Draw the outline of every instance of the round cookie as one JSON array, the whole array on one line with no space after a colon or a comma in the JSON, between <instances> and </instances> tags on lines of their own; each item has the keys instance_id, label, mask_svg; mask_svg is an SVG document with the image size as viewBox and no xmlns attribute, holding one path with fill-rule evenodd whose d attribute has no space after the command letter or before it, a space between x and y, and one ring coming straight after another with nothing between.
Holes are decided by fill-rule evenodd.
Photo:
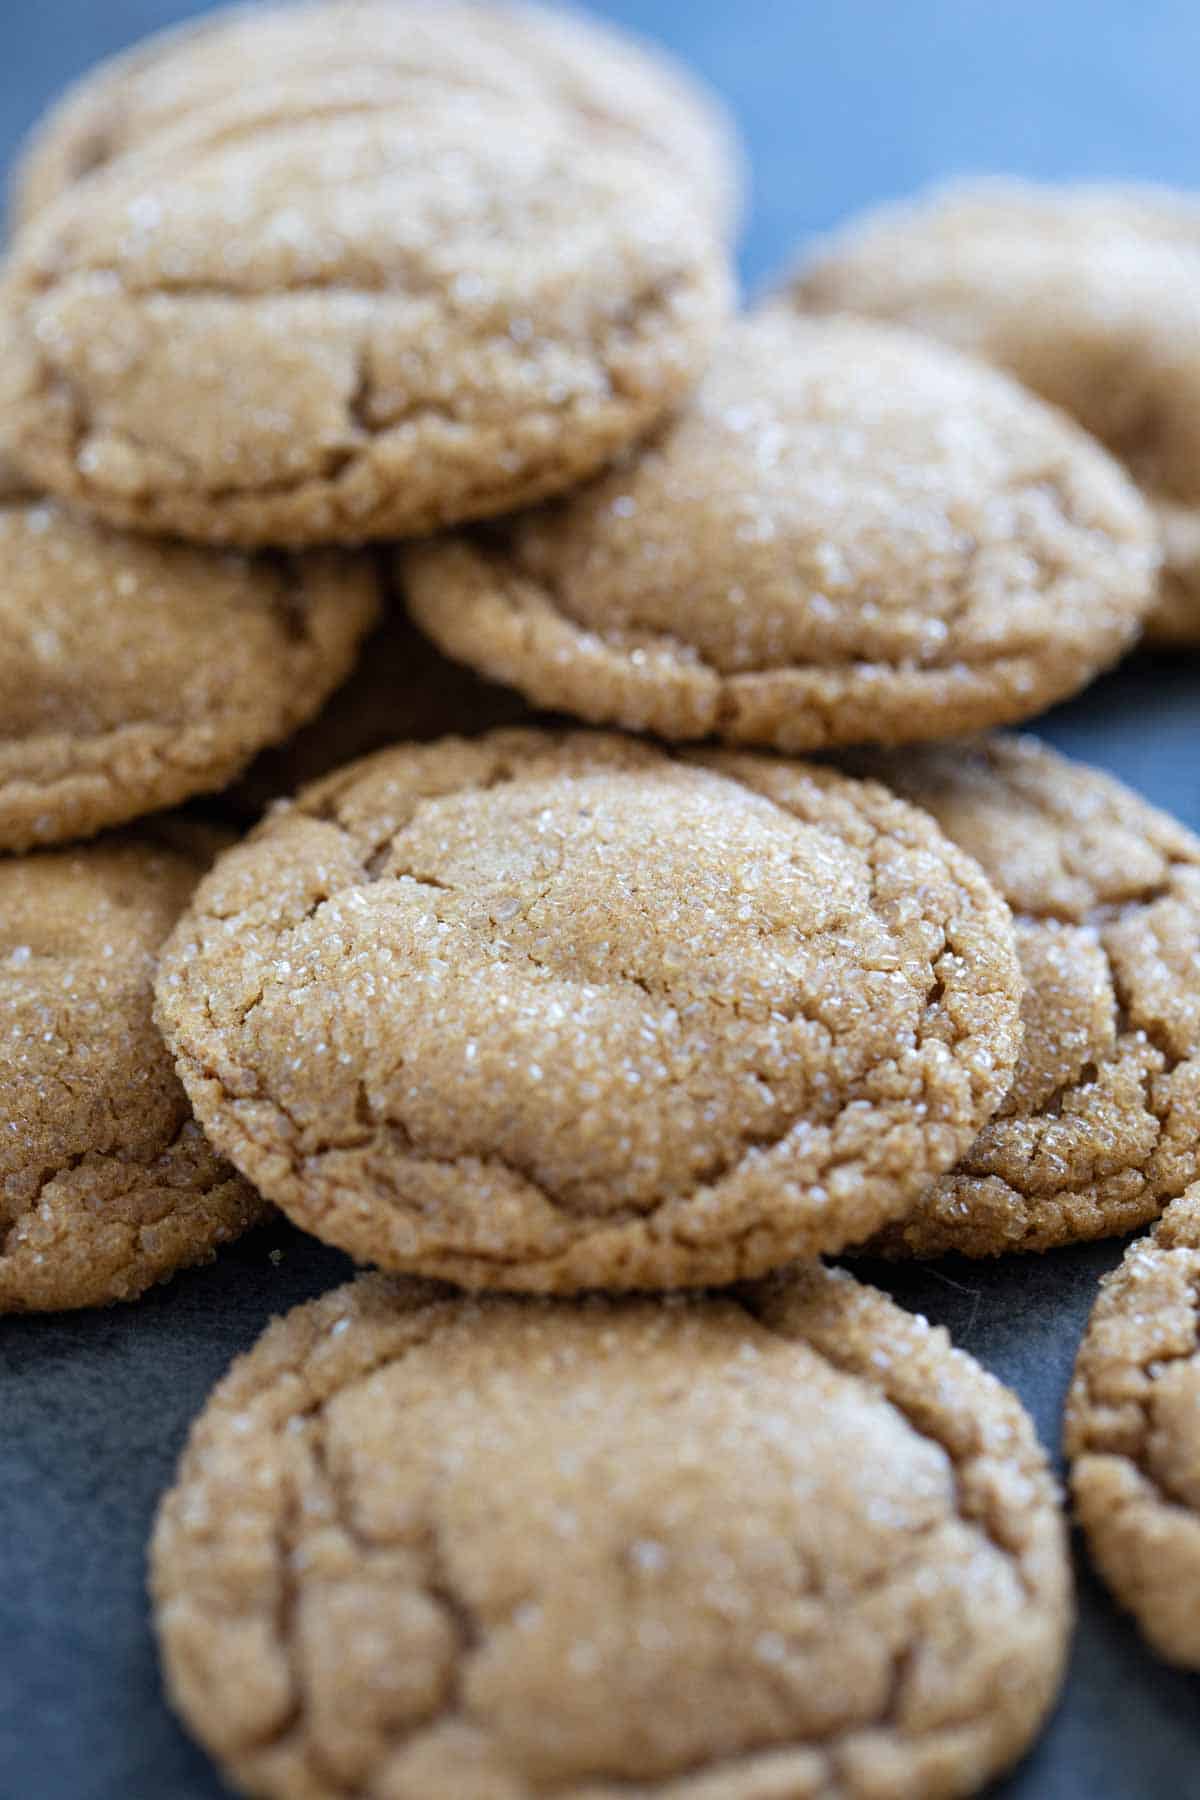
<instances>
[{"instance_id":1,"label":"round cookie","mask_svg":"<svg viewBox=\"0 0 1200 1800\"><path fill-rule=\"evenodd\" d=\"M280 1319L221 1382L196 1425L153 1535L152 1589L169 1693L192 1729L242 1790L264 1797L565 1800L940 1800L973 1793L1026 1748L1060 1683L1072 1602L1057 1491L1020 1403L945 1337L877 1292L817 1264L763 1289L662 1301L465 1299L371 1275Z\"/></svg>"},{"instance_id":2,"label":"round cookie","mask_svg":"<svg viewBox=\"0 0 1200 1800\"><path fill-rule=\"evenodd\" d=\"M1082 685L1130 644L1150 601L1157 562L1152 521L1120 469L1074 427L1003 376L911 335L855 320L805 320L777 310L734 325L694 399L648 443L578 494L485 532L407 548L400 563L413 616L446 652L519 689L535 704L680 740L708 735L795 751L863 741L913 741L1025 717Z\"/></svg>"},{"instance_id":3,"label":"round cookie","mask_svg":"<svg viewBox=\"0 0 1200 1800\"><path fill-rule=\"evenodd\" d=\"M1007 1090L1018 1050L1020 981L1007 910L976 870L925 818L876 788L820 769L721 754L687 762L616 736L515 731L384 751L310 788L218 863L163 953L157 1013L194 1106L212 1141L299 1224L367 1261L474 1286L548 1291L677 1286L729 1281L856 1240L902 1212L966 1147Z\"/></svg>"},{"instance_id":4,"label":"round cookie","mask_svg":"<svg viewBox=\"0 0 1200 1800\"><path fill-rule=\"evenodd\" d=\"M0 1313L58 1310L131 1299L180 1268L209 1259L215 1248L267 1215L265 1203L211 1147L195 1121L151 1017L154 955L192 891L209 847L200 832L164 826L161 832L123 835L80 847L0 860Z\"/></svg>"},{"instance_id":5,"label":"round cookie","mask_svg":"<svg viewBox=\"0 0 1200 1800\"><path fill-rule=\"evenodd\" d=\"M247 546L348 542L420 532L554 493L597 469L681 399L704 366L728 302L727 263L712 226L656 158L488 94L422 91L386 106L250 122L175 159L133 158L67 192L17 238L3 290L0 398L13 457L38 484L124 527Z\"/></svg>"},{"instance_id":6,"label":"round cookie","mask_svg":"<svg viewBox=\"0 0 1200 1800\"><path fill-rule=\"evenodd\" d=\"M1016 1250L1043 1251L1058 1245L1125 1232L1155 1217L1200 1174L1200 839L1106 774L1064 758L1030 738L997 736L973 744L853 758L848 767L882 781L932 815L942 830L976 860L1012 908L1025 981L1023 1052L1009 1096L952 1173L933 1183L910 1216L871 1243L872 1252L929 1257L952 1251L978 1257Z\"/></svg>"},{"instance_id":7,"label":"round cookie","mask_svg":"<svg viewBox=\"0 0 1200 1800\"><path fill-rule=\"evenodd\" d=\"M339 104L367 108L390 104L429 83L497 95L533 108L555 107L593 134L598 143L623 142L662 158L727 228L739 212L743 159L733 126L715 95L660 50L581 15L533 5L483 5L457 0L342 0L336 8L323 3L227 8L151 37L90 71L63 96L34 130L12 179L12 214L20 225L77 181L132 153L155 153L164 145L202 142L239 120L280 118Z\"/></svg>"},{"instance_id":8,"label":"round cookie","mask_svg":"<svg viewBox=\"0 0 1200 1800\"><path fill-rule=\"evenodd\" d=\"M1076 418L1124 462L1164 518L1166 558L1162 594L1147 626L1152 640L1200 645L1200 228L1200 203L1193 197L1153 188L1088 186L1058 187L990 180L951 187L867 216L820 246L795 279L791 297L804 309L850 311L911 326L1001 366Z\"/></svg>"},{"instance_id":9,"label":"round cookie","mask_svg":"<svg viewBox=\"0 0 1200 1800\"><path fill-rule=\"evenodd\" d=\"M275 743L312 715L353 666L360 641L378 615L379 576L369 560L331 552L301 560L279 556L257 560L117 534L42 498L23 494L0 469L0 849L12 851L83 836L228 784L265 745Z\"/></svg>"},{"instance_id":10,"label":"round cookie","mask_svg":"<svg viewBox=\"0 0 1200 1800\"><path fill-rule=\"evenodd\" d=\"M421 741L452 734L475 734L497 726L525 723L530 716L526 703L511 690L486 683L465 667L447 660L412 624L402 606L394 605L365 645L352 677L338 688L321 713L297 734L259 756L243 778L220 798L221 811L240 821L257 819L268 805L350 762L403 739Z\"/></svg>"},{"instance_id":11,"label":"round cookie","mask_svg":"<svg viewBox=\"0 0 1200 1800\"><path fill-rule=\"evenodd\" d=\"M1130 1611L1153 1648L1169 1662L1200 1671L1200 1183L1171 1204L1151 1235L1132 1244L1118 1269L1105 1278L1079 1352L1067 1404L1065 1438L1075 1507L1092 1555L1117 1600Z\"/></svg>"}]
</instances>

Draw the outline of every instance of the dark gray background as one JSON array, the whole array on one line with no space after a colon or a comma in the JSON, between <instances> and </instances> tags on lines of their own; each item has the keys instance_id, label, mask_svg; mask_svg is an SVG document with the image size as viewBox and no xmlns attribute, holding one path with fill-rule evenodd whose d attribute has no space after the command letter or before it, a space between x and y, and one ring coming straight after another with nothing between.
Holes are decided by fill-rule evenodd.
<instances>
[{"instance_id":1,"label":"dark gray background","mask_svg":"<svg viewBox=\"0 0 1200 1800\"><path fill-rule=\"evenodd\" d=\"M0 1323L0 1800L216 1800L219 1782L172 1722L160 1697L142 1587L143 1550L153 1510L192 1417L233 1354L251 1344L270 1315L342 1278L343 1259L283 1228L257 1234L206 1270L185 1275L134 1307L89 1315ZM818 6L791 0L610 0L598 10L673 44L724 91L749 142L756 188L742 268L751 286L788 258L805 235L855 207L952 172L993 168L1046 176L1128 176L1200 186L1197 79L1200 68L1200 6L1177 0L829 0ZM1081 1568L1081 1622L1064 1702L1039 1748L1001 1791L1007 1800L1200 1800L1200 1682L1155 1663ZM1048 1445L1057 1450L1062 1395L1098 1276L1118 1258L1118 1246L1098 1246L985 1268L959 1263L875 1275L905 1302L948 1324L956 1339L1022 1392ZM1177 657L1130 664L1039 726L1059 746L1105 766L1200 828L1200 661ZM196 8L170 0L3 0L4 50L0 54L0 162L56 88L98 56Z\"/></svg>"}]
</instances>

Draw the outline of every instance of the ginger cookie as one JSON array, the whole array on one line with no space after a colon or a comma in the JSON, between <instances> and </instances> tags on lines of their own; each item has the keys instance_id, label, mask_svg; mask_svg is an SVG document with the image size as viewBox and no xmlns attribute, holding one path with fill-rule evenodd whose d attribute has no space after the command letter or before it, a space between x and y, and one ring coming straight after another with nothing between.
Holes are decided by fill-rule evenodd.
<instances>
[{"instance_id":1,"label":"ginger cookie","mask_svg":"<svg viewBox=\"0 0 1200 1800\"><path fill-rule=\"evenodd\" d=\"M1030 738L996 736L979 742L851 759L850 769L879 779L931 814L945 834L974 857L1012 908L1025 981L1023 1052L1010 1094L953 1172L934 1182L911 1215L870 1246L884 1254L934 1256L950 1251L982 1257L1013 1250L1043 1251L1058 1245L1123 1233L1155 1217L1200 1174L1200 839L1106 774L1064 758Z\"/></svg>"},{"instance_id":2,"label":"ginger cookie","mask_svg":"<svg viewBox=\"0 0 1200 1800\"><path fill-rule=\"evenodd\" d=\"M1153 188L1088 186L1044 187L1009 180L958 185L870 215L819 247L795 280L791 296L804 310L845 310L908 325L999 365L1080 421L1122 460L1161 515L1166 553L1162 591L1147 631L1157 641L1200 645L1200 222L1196 198Z\"/></svg>"},{"instance_id":3,"label":"ginger cookie","mask_svg":"<svg viewBox=\"0 0 1200 1800\"><path fill-rule=\"evenodd\" d=\"M402 606L389 606L383 622L364 646L357 668L312 722L276 748L264 752L234 787L220 796L221 812L240 820L255 820L271 803L361 757L402 740L424 741L451 734L471 735L502 725L523 724L530 718L528 706L514 691L484 682L470 670L445 658L412 624Z\"/></svg>"},{"instance_id":4,"label":"ginger cookie","mask_svg":"<svg viewBox=\"0 0 1200 1800\"><path fill-rule=\"evenodd\" d=\"M1067 1405L1065 1438L1075 1507L1092 1555L1115 1597L1133 1616L1153 1648L1169 1662L1200 1671L1200 1183L1172 1203L1152 1233L1130 1246L1120 1266L1103 1283L1078 1356Z\"/></svg>"},{"instance_id":5,"label":"ginger cookie","mask_svg":"<svg viewBox=\"0 0 1200 1800\"><path fill-rule=\"evenodd\" d=\"M345 0L341 3L229 8L156 35L91 70L59 100L32 134L12 180L12 213L21 224L76 182L132 154L154 154L166 145L195 144L248 119L270 120L337 107L368 109L394 103L430 84L500 96L535 109L556 108L603 142L622 143L660 157L727 227L740 210L743 168L735 130L716 96L662 51L586 17L545 6L473 4L461 0Z\"/></svg>"},{"instance_id":6,"label":"ginger cookie","mask_svg":"<svg viewBox=\"0 0 1200 1800\"><path fill-rule=\"evenodd\" d=\"M727 262L711 222L657 159L495 96L434 90L373 109L345 108L234 129L177 160L133 159L68 191L18 237L4 285L0 393L13 458L37 484L121 526L249 547L347 542L419 532L551 494L593 472L683 398L706 362L728 302Z\"/></svg>"},{"instance_id":7,"label":"ginger cookie","mask_svg":"<svg viewBox=\"0 0 1200 1800\"><path fill-rule=\"evenodd\" d=\"M560 1800L878 1800L940 1800L973 1793L1022 1753L1045 1716L1060 1682L1072 1604L1058 1495L1028 1418L1014 1396L928 1324L846 1275L816 1266L738 1294L577 1302L462 1296L368 1275L278 1319L220 1383L194 1428L152 1538L152 1596L169 1693L188 1725L242 1791L263 1797Z\"/></svg>"},{"instance_id":8,"label":"ginger cookie","mask_svg":"<svg viewBox=\"0 0 1200 1800\"><path fill-rule=\"evenodd\" d=\"M870 783L748 755L685 760L613 735L514 731L384 751L310 788L219 861L168 944L160 969L157 1014L196 1112L215 1144L300 1225L364 1260L469 1286L567 1292L587 1287L662 1288L733 1280L860 1239L901 1212L962 1153L1009 1087L1019 1041L1020 978L1007 910L977 870L926 818Z\"/></svg>"},{"instance_id":9,"label":"ginger cookie","mask_svg":"<svg viewBox=\"0 0 1200 1800\"><path fill-rule=\"evenodd\" d=\"M1151 599L1157 563L1153 523L1121 470L1077 429L1002 375L912 335L864 322L801 319L779 310L737 323L691 404L646 445L576 495L491 529L405 550L400 561L413 616L446 652L521 690L534 704L679 740L706 736L799 751L846 743L926 739L1027 716L1082 685L1130 644Z\"/></svg>"},{"instance_id":10,"label":"ginger cookie","mask_svg":"<svg viewBox=\"0 0 1200 1800\"><path fill-rule=\"evenodd\" d=\"M0 850L18 850L84 836L230 783L264 746L277 742L312 715L352 667L360 642L378 615L379 574L368 560L340 554L254 559L118 534L42 498L23 494L0 472Z\"/></svg>"},{"instance_id":11,"label":"ginger cookie","mask_svg":"<svg viewBox=\"0 0 1200 1800\"><path fill-rule=\"evenodd\" d=\"M0 860L0 1312L53 1311L131 1299L178 1269L210 1258L215 1248L267 1215L264 1201L211 1147L195 1121L152 1019L153 964L158 947L191 893L206 858L201 834L162 830L109 838L84 846Z\"/></svg>"}]
</instances>

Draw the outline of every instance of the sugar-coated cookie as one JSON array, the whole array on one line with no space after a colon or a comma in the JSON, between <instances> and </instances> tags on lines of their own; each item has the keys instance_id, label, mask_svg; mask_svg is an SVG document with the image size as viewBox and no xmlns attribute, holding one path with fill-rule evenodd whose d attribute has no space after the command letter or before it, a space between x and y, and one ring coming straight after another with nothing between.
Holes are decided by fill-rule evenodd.
<instances>
[{"instance_id":1,"label":"sugar-coated cookie","mask_svg":"<svg viewBox=\"0 0 1200 1800\"><path fill-rule=\"evenodd\" d=\"M1023 1752L1060 1683L1072 1603L1056 1486L1019 1402L940 1332L846 1275L811 1266L762 1289L662 1301L465 1299L371 1275L279 1319L222 1381L197 1423L153 1535L152 1590L168 1689L183 1717L239 1789L269 1800L466 1800L620 1800L945 1800L973 1793Z\"/></svg>"},{"instance_id":2,"label":"sugar-coated cookie","mask_svg":"<svg viewBox=\"0 0 1200 1800\"><path fill-rule=\"evenodd\" d=\"M1005 376L914 335L868 322L803 319L779 310L741 321L728 332L698 393L674 420L597 481L559 502L483 531L407 548L400 564L415 619L446 652L521 690L534 704L679 740L704 736L799 751L846 743L924 740L1027 717L1082 685L1133 642L1152 597L1158 561L1153 520L1121 469L1079 430Z\"/></svg>"},{"instance_id":3,"label":"sugar-coated cookie","mask_svg":"<svg viewBox=\"0 0 1200 1800\"><path fill-rule=\"evenodd\" d=\"M219 861L172 938L159 971L158 1015L193 1103L212 1140L297 1222L366 1261L477 1286L566 1292L586 1287L659 1288L739 1279L861 1238L899 1214L962 1153L1008 1089L1019 1045L1020 978L1007 910L977 870L925 817L874 786L827 771L743 754L683 761L649 745L601 734L513 731L383 751L307 790Z\"/></svg>"}]
</instances>

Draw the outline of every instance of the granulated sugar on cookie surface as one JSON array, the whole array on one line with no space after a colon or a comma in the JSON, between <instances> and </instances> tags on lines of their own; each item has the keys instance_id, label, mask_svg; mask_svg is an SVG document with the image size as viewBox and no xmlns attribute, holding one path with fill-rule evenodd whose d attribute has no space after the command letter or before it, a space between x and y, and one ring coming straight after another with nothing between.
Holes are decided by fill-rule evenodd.
<instances>
[{"instance_id":1,"label":"granulated sugar on cookie surface","mask_svg":"<svg viewBox=\"0 0 1200 1800\"><path fill-rule=\"evenodd\" d=\"M561 501L480 532L405 548L398 564L414 618L447 653L520 690L535 704L676 739L717 737L786 750L931 739L1027 717L1081 686L1129 647L1152 600L1159 557L1152 518L1116 464L1067 420L991 369L897 329L851 320L805 320L779 309L740 321L724 337L704 382L677 417L600 479Z\"/></svg>"},{"instance_id":2,"label":"granulated sugar on cookie surface","mask_svg":"<svg viewBox=\"0 0 1200 1800\"><path fill-rule=\"evenodd\" d=\"M215 1249L267 1215L267 1207L250 1186L213 1150L196 1123L151 1018L153 957L207 862L208 838L179 824L165 837L147 829L80 847L0 859L0 1313L67 1309L131 1299L178 1269L209 1259Z\"/></svg>"},{"instance_id":3,"label":"granulated sugar on cookie surface","mask_svg":"<svg viewBox=\"0 0 1200 1800\"><path fill-rule=\"evenodd\" d=\"M1106 774L1065 758L1031 738L996 736L951 746L852 757L849 768L883 781L932 815L947 835L974 857L1013 909L1026 987L1023 1050L1013 1088L956 1169L931 1186L912 1213L871 1245L873 1253L934 1256L953 1250L973 1257L1032 1250L1121 1233L1148 1222L1200 1175L1200 839Z\"/></svg>"},{"instance_id":4,"label":"granulated sugar on cookie surface","mask_svg":"<svg viewBox=\"0 0 1200 1800\"><path fill-rule=\"evenodd\" d=\"M1018 1051L1020 980L1007 910L978 872L923 816L878 789L823 770L742 755L685 762L637 741L593 733L510 732L386 750L310 788L220 861L163 954L157 1013L201 1121L217 1145L300 1224L366 1260L476 1286L568 1291L592 1286L657 1288L735 1279L859 1239L900 1212L962 1152L1008 1088Z\"/></svg>"},{"instance_id":5,"label":"granulated sugar on cookie surface","mask_svg":"<svg viewBox=\"0 0 1200 1800\"><path fill-rule=\"evenodd\" d=\"M367 1793L397 1800L560 1797L564 1800L944 1800L973 1792L1020 1754L1047 1711L1061 1676L1071 1606L1062 1517L1043 1455L1018 1401L938 1332L847 1276L812 1266L763 1289L663 1301L466 1299L372 1275L289 1314L231 1369L199 1418L154 1532L151 1586L167 1681L174 1703L235 1785L256 1796L334 1800Z\"/></svg>"},{"instance_id":6,"label":"granulated sugar on cookie surface","mask_svg":"<svg viewBox=\"0 0 1200 1800\"><path fill-rule=\"evenodd\" d=\"M1104 1281L1078 1356L1067 1407L1065 1437L1075 1509L1095 1561L1116 1597L1132 1614L1156 1651L1172 1663L1200 1671L1200 1186L1196 1184L1170 1206L1153 1232L1131 1246L1119 1268Z\"/></svg>"}]
</instances>

